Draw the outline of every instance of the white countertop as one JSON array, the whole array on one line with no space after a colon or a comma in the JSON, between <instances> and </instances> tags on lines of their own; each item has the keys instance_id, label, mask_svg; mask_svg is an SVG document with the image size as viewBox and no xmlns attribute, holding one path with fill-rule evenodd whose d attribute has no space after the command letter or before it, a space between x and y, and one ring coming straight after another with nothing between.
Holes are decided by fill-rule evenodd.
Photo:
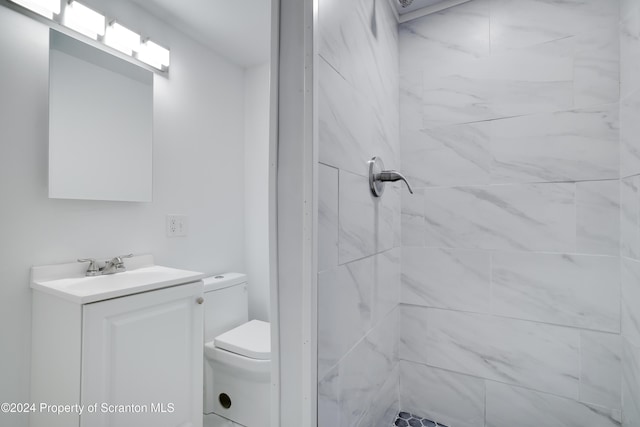
<instances>
[{"instance_id":1,"label":"white countertop","mask_svg":"<svg viewBox=\"0 0 640 427\"><path fill-rule=\"evenodd\" d=\"M127 271L114 274L91 277L84 276L88 263L73 263L45 266L32 267L32 273L31 288L37 291L44 292L80 304L85 304L163 288L198 281L204 277L203 273L196 272L154 265L152 255L144 255L124 260Z\"/></svg>"}]
</instances>

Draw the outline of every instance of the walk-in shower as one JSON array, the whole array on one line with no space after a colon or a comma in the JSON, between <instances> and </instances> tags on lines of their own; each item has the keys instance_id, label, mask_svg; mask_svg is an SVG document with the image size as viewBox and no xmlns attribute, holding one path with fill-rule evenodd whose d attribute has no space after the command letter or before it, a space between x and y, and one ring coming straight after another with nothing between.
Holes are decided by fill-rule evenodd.
<instances>
[{"instance_id":1,"label":"walk-in shower","mask_svg":"<svg viewBox=\"0 0 640 427\"><path fill-rule=\"evenodd\" d=\"M442 425L459 427L640 426L640 208L640 149L637 124L640 120L640 1L586 0L572 3L534 0L413 1L361 0L348 3L319 0L317 65L318 191L318 426ZM373 153L383 158L387 168L402 171L415 193L387 181L383 198L367 194L367 158ZM376 36L370 30L372 3L376 3Z\"/></svg>"}]
</instances>

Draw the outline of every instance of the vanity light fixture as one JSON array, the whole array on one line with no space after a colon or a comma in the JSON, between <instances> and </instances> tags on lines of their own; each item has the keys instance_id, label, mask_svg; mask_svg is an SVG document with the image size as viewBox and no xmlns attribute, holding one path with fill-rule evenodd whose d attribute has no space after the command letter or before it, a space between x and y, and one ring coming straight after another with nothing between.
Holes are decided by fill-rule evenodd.
<instances>
[{"instance_id":1,"label":"vanity light fixture","mask_svg":"<svg viewBox=\"0 0 640 427\"><path fill-rule=\"evenodd\" d=\"M74 0L71 0L65 10L64 17L64 25L89 37L97 40L98 35L103 36L105 33L106 17L90 8Z\"/></svg>"},{"instance_id":2,"label":"vanity light fixture","mask_svg":"<svg viewBox=\"0 0 640 427\"><path fill-rule=\"evenodd\" d=\"M34 12L47 18L52 19L54 14L56 15L60 13L60 0L9 0Z\"/></svg>"},{"instance_id":3,"label":"vanity light fixture","mask_svg":"<svg viewBox=\"0 0 640 427\"><path fill-rule=\"evenodd\" d=\"M128 55L133 55L133 51L138 52L140 49L140 42L141 38L140 35L114 21L109 24L107 28L105 38L104 40L105 44Z\"/></svg>"},{"instance_id":4,"label":"vanity light fixture","mask_svg":"<svg viewBox=\"0 0 640 427\"><path fill-rule=\"evenodd\" d=\"M148 68L152 67L164 73L168 72L170 61L170 51L165 48L118 23L115 19L111 20L89 7L75 0L8 0L27 10L38 14L54 22L49 25L53 28L61 25L121 52ZM20 12L42 22L42 19L34 17L30 14L17 8Z\"/></svg>"},{"instance_id":5,"label":"vanity light fixture","mask_svg":"<svg viewBox=\"0 0 640 427\"><path fill-rule=\"evenodd\" d=\"M168 68L170 64L170 54L169 50L147 39L144 43L141 44L140 49L137 55L137 59L162 71L163 67Z\"/></svg>"}]
</instances>

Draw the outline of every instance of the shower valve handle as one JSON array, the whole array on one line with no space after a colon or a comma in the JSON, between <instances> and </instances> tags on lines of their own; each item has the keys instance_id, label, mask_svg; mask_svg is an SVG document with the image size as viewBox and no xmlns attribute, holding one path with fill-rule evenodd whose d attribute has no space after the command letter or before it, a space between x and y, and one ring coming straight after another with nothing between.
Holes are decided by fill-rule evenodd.
<instances>
[{"instance_id":1,"label":"shower valve handle","mask_svg":"<svg viewBox=\"0 0 640 427\"><path fill-rule=\"evenodd\" d=\"M404 181L407 186L410 193L413 194L411 186L405 177L400 173L394 170L384 170L384 165L382 161L379 157L373 157L369 162L369 183L372 194L376 197L380 197L384 193L385 182L389 182Z\"/></svg>"},{"instance_id":2,"label":"shower valve handle","mask_svg":"<svg viewBox=\"0 0 640 427\"><path fill-rule=\"evenodd\" d=\"M390 182L403 181L407 186L409 192L413 195L413 191L411 186L405 177L400 173L394 170L384 170L377 175L374 180L385 182Z\"/></svg>"}]
</instances>

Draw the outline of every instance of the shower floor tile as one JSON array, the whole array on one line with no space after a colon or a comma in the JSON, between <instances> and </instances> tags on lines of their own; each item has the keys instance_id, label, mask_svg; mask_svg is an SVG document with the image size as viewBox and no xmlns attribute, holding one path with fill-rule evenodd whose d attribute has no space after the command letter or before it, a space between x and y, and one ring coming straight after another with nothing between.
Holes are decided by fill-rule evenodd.
<instances>
[{"instance_id":1,"label":"shower floor tile","mask_svg":"<svg viewBox=\"0 0 640 427\"><path fill-rule=\"evenodd\" d=\"M434 421L424 418L405 412L400 412L394 423L392 427L396 426L399 427L447 427L446 425L438 423Z\"/></svg>"}]
</instances>

